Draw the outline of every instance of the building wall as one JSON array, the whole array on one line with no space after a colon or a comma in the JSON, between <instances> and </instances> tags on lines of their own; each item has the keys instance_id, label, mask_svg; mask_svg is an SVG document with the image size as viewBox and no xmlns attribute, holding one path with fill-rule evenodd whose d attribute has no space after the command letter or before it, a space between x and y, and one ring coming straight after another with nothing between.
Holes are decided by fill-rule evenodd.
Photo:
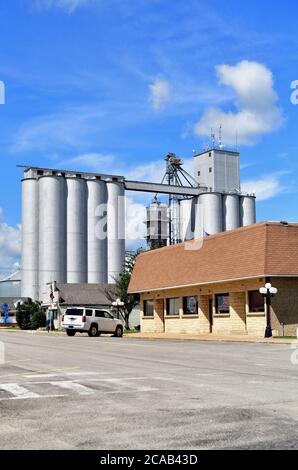
<instances>
[{"instance_id":1,"label":"building wall","mask_svg":"<svg viewBox=\"0 0 298 470\"><path fill-rule=\"evenodd\" d=\"M272 320L272 328L276 331L279 336L283 336L283 330L282 323L284 323L284 332L285 336L296 336L296 334L298 323L298 278L272 278L271 281L272 285L278 289L278 294L272 300L272 306L271 310Z\"/></svg>"},{"instance_id":2,"label":"building wall","mask_svg":"<svg viewBox=\"0 0 298 470\"><path fill-rule=\"evenodd\" d=\"M178 288L145 293L141 295L141 331L145 333L158 333L207 334L211 333L223 335L247 335L257 337L264 337L266 322L265 312L257 313L249 311L249 291L257 290L265 284L264 277L250 280L221 283L204 286ZM276 334L282 334L281 322L285 322L285 335L294 335L298 324L298 279L278 279L271 282L280 290L272 304L272 326ZM198 296L199 306L199 315L183 315L183 296ZM216 314L215 294L230 293L230 314ZM180 297L180 308L179 315L172 317L167 317L165 307L165 298ZM144 317L143 302L147 299L154 299L154 317ZM212 299L212 316L210 319L209 303Z\"/></svg>"}]
</instances>

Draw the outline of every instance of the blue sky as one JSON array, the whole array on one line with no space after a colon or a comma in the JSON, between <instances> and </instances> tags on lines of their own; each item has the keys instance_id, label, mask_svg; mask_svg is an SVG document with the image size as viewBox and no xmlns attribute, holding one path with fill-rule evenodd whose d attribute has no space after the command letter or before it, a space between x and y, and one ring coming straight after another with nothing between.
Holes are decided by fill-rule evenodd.
<instances>
[{"instance_id":1,"label":"blue sky","mask_svg":"<svg viewBox=\"0 0 298 470\"><path fill-rule=\"evenodd\" d=\"M200 150L208 140L210 121L223 123L223 142L231 146L237 129L241 153L243 189L256 190L258 197L258 220L281 220L298 221L297 139L298 107L291 103L291 82L298 79L297 28L298 6L291 0L273 2L265 0L239 2L235 0L137 0L1 0L0 5L0 79L5 85L5 104L0 106L0 146L1 164L0 185L0 266L10 269L19 256L19 225L21 221L21 173L16 164L63 167L92 171L112 172L136 179L149 179L159 181L162 172L163 158L170 150L186 159L186 166L190 170L193 149Z\"/></svg>"}]
</instances>

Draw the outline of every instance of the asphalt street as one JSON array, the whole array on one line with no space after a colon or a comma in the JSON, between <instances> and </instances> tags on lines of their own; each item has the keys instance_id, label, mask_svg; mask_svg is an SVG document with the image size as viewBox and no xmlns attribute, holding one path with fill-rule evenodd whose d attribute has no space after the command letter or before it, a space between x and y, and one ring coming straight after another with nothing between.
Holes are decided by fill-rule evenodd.
<instances>
[{"instance_id":1,"label":"asphalt street","mask_svg":"<svg viewBox=\"0 0 298 470\"><path fill-rule=\"evenodd\" d=\"M11 331L0 333L0 349L5 348L5 360L0 366L0 449L166 449L298 449L298 352L289 345L161 340L144 340L125 337L121 339L105 336L90 338L84 335L72 337Z\"/></svg>"}]
</instances>

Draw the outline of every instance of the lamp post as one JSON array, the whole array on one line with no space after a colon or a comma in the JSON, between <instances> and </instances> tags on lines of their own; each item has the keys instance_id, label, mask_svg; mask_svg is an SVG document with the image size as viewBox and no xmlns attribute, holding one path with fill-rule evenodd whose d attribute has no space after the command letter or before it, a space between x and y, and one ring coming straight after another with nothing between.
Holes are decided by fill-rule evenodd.
<instances>
[{"instance_id":1,"label":"lamp post","mask_svg":"<svg viewBox=\"0 0 298 470\"><path fill-rule=\"evenodd\" d=\"M274 288L270 282L267 282L264 287L260 287L259 291L263 296L266 300L266 323L265 338L271 338L272 336L271 315L271 298L273 298L278 292L278 291L275 287Z\"/></svg>"},{"instance_id":2,"label":"lamp post","mask_svg":"<svg viewBox=\"0 0 298 470\"><path fill-rule=\"evenodd\" d=\"M116 308L117 310L117 317L119 320L119 315L120 309L124 306L124 302L122 302L118 297L116 300L112 302L112 306Z\"/></svg>"}]
</instances>

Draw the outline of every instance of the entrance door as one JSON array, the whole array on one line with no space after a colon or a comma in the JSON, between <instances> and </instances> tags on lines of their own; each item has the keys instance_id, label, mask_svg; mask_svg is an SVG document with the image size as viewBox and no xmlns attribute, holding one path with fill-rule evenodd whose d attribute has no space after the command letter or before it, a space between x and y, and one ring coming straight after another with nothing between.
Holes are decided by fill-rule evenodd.
<instances>
[{"instance_id":1,"label":"entrance door","mask_svg":"<svg viewBox=\"0 0 298 470\"><path fill-rule=\"evenodd\" d=\"M209 321L210 329L210 333L212 333L213 329L213 299L211 299L213 298L209 299Z\"/></svg>"}]
</instances>

